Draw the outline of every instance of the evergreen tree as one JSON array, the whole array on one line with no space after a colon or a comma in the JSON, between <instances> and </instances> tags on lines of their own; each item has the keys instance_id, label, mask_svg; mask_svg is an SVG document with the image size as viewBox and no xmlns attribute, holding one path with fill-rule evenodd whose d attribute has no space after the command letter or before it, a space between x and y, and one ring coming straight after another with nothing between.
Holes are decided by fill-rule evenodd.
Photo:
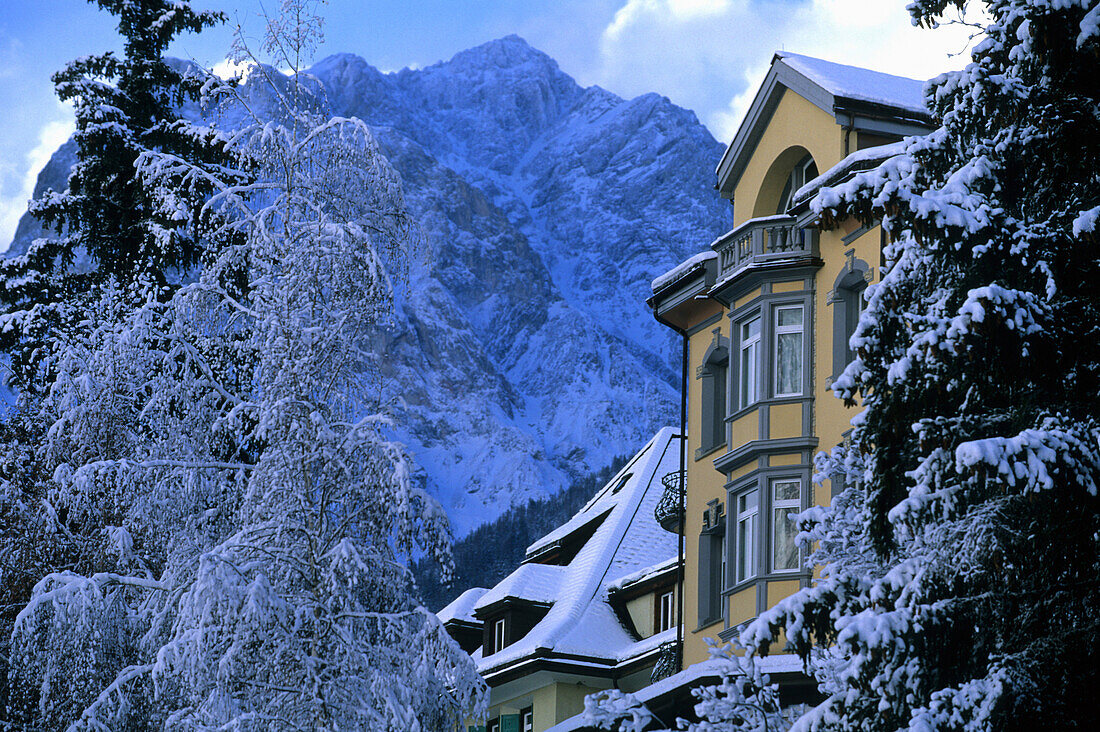
<instances>
[{"instance_id":1,"label":"evergreen tree","mask_svg":"<svg viewBox=\"0 0 1100 732\"><path fill-rule=\"evenodd\" d=\"M402 555L417 551L448 561L447 523L437 503L413 485L402 448L386 438L387 415L372 391L379 355L369 348L374 330L387 322L407 248L415 234L397 179L361 120L325 118L315 85L297 73L320 31L306 1L286 0L265 45L293 75L257 66L246 86L209 84L206 89L231 96L225 116L242 122L236 130L206 132L235 163L218 171L168 150L144 150L135 161L140 183L159 206L210 189L198 213L213 241L196 280L134 306L133 288L112 277L85 318L88 336L63 346L41 412L50 421L43 452L52 471L50 497L71 522L108 514L110 569L84 573L56 570L41 579L15 621L12 660L16 685L38 692L36 723L47 728L313 729L452 730L484 704L484 686L473 666L435 618L411 599ZM259 100L275 105L273 119L258 115Z\"/></svg>"},{"instance_id":2,"label":"evergreen tree","mask_svg":"<svg viewBox=\"0 0 1100 732\"><path fill-rule=\"evenodd\" d=\"M741 638L763 652L782 629L795 650L806 657L815 645L824 651L816 667L829 698L795 725L798 730L989 730L1096 729L1100 673L1100 297L1096 223L1100 215L1100 9L1094 1L992 0L985 5L992 20L966 68L934 79L926 97L943 125L926 136L909 139L904 153L838 187L823 190L812 204L826 225L848 216L881 221L891 236L883 276L851 341L858 355L833 388L842 398L862 405L849 448L836 450L819 472L846 474L850 486L831 507L805 516L827 566L822 580L764 614ZM909 6L915 22L932 27L964 0L918 0Z\"/></svg>"},{"instance_id":3,"label":"evergreen tree","mask_svg":"<svg viewBox=\"0 0 1100 732\"><path fill-rule=\"evenodd\" d=\"M204 196L176 190L170 200L157 200L138 178L136 163L143 151L166 151L215 168L225 160L212 134L180 120L181 104L197 99L197 85L167 63L162 55L174 38L183 32L197 32L225 19L221 13L195 11L189 2L173 0L93 0L99 7L118 17L118 30L125 43L122 59L110 52L79 58L52 77L59 99L75 104L77 159L64 192L50 191L30 205L30 213L58 232L56 237L34 241L23 256L0 261L0 350L11 356L10 384L28 396L42 394L53 366L52 354L84 318L81 308L111 279L136 303L151 297L164 299L173 275L198 263L202 248L196 225Z\"/></svg>"}]
</instances>

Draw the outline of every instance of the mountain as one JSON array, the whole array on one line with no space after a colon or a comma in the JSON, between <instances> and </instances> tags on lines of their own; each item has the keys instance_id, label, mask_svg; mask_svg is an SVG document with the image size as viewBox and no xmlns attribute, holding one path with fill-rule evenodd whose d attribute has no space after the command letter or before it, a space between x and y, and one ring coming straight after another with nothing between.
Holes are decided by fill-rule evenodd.
<instances>
[{"instance_id":1,"label":"mountain","mask_svg":"<svg viewBox=\"0 0 1100 732\"><path fill-rule=\"evenodd\" d=\"M626 101L598 87L582 88L551 59L514 35L457 54L453 59L422 69L383 74L356 55L338 53L308 70L319 81L331 113L366 120L403 180L407 201L422 222L430 253L420 260L399 303L395 327L381 338L387 357L384 390L397 406L398 437L409 446L432 493L442 500L460 536L512 506L552 493L645 443L657 429L678 419L678 346L670 333L655 322L644 302L652 279L731 226L731 208L713 193L712 169L723 150L693 114L652 93ZM71 150L41 173L39 187L62 187ZM11 251L22 251L37 228L25 219Z\"/></svg>"}]
</instances>

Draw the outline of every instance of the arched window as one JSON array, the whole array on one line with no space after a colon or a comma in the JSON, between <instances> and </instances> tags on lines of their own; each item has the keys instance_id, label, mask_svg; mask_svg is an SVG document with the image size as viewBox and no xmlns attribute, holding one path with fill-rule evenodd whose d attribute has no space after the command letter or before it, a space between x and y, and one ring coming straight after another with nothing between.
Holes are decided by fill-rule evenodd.
<instances>
[{"instance_id":1,"label":"arched window","mask_svg":"<svg viewBox=\"0 0 1100 732\"><path fill-rule=\"evenodd\" d=\"M860 316L867 304L867 287L872 273L868 264L850 254L844 269L836 279L828 301L833 310L833 378L837 377L854 358L855 354L848 343L858 324Z\"/></svg>"},{"instance_id":2,"label":"arched window","mask_svg":"<svg viewBox=\"0 0 1100 732\"><path fill-rule=\"evenodd\" d=\"M716 331L697 373L700 382L701 406L700 443L700 452L704 454L725 443L725 422L727 406L728 354L728 339L724 338Z\"/></svg>"},{"instance_id":3,"label":"arched window","mask_svg":"<svg viewBox=\"0 0 1100 732\"><path fill-rule=\"evenodd\" d=\"M794 194L804 185L819 175L816 164L810 155L805 155L791 170L779 199L776 214L785 214L793 202Z\"/></svg>"}]
</instances>

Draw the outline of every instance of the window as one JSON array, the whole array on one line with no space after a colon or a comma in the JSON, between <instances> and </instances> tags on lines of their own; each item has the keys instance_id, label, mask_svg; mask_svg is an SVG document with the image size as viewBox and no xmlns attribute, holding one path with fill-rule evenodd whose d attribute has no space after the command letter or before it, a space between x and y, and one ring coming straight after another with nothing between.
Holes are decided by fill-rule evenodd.
<instances>
[{"instance_id":1,"label":"window","mask_svg":"<svg viewBox=\"0 0 1100 732\"><path fill-rule=\"evenodd\" d=\"M835 281L833 289L827 301L833 312L833 378L837 377L854 358L855 354L850 345L850 340L858 325L860 316L868 305L868 283L871 277L871 269L866 263L854 257L854 250L848 250L848 262Z\"/></svg>"},{"instance_id":2,"label":"window","mask_svg":"<svg viewBox=\"0 0 1100 732\"><path fill-rule=\"evenodd\" d=\"M522 732L533 732L533 707L529 707L521 711L520 716L521 724L520 728Z\"/></svg>"},{"instance_id":3,"label":"window","mask_svg":"<svg viewBox=\"0 0 1100 732\"><path fill-rule=\"evenodd\" d=\"M798 532L792 517L801 511L801 479L784 478L771 480L772 501L771 566L772 572L796 571L800 569L800 554L795 538Z\"/></svg>"},{"instance_id":4,"label":"window","mask_svg":"<svg viewBox=\"0 0 1100 732\"><path fill-rule=\"evenodd\" d=\"M703 515L703 529L699 538L698 625L702 628L722 618L722 592L728 579L726 552L726 522L722 503L717 500L711 500Z\"/></svg>"},{"instance_id":5,"label":"window","mask_svg":"<svg viewBox=\"0 0 1100 732\"><path fill-rule=\"evenodd\" d=\"M728 355L727 349L723 347L712 350L700 372L702 405L701 447L706 451L725 443L726 390Z\"/></svg>"},{"instance_id":6,"label":"window","mask_svg":"<svg viewBox=\"0 0 1100 732\"><path fill-rule=\"evenodd\" d=\"M655 629L655 633L659 633L675 626L675 598L674 591L670 591L658 594L657 601Z\"/></svg>"},{"instance_id":7,"label":"window","mask_svg":"<svg viewBox=\"0 0 1100 732\"><path fill-rule=\"evenodd\" d=\"M740 582L750 578L756 576L756 532L759 498L758 490L752 490L737 496L737 505L736 532L735 531L737 581Z\"/></svg>"},{"instance_id":8,"label":"window","mask_svg":"<svg viewBox=\"0 0 1100 732\"><path fill-rule=\"evenodd\" d=\"M488 721L487 732L501 732L501 722L499 718Z\"/></svg>"},{"instance_id":9,"label":"window","mask_svg":"<svg viewBox=\"0 0 1100 732\"><path fill-rule=\"evenodd\" d=\"M776 214L785 214L793 202L794 194L804 185L818 176L818 170L816 164L810 155L807 155L795 165L788 177L777 207Z\"/></svg>"},{"instance_id":10,"label":"window","mask_svg":"<svg viewBox=\"0 0 1100 732\"><path fill-rule=\"evenodd\" d=\"M740 408L747 407L759 399L758 378L760 362L761 319L757 317L741 325L740 356L740 379L739 400Z\"/></svg>"},{"instance_id":11,"label":"window","mask_svg":"<svg viewBox=\"0 0 1100 732\"><path fill-rule=\"evenodd\" d=\"M775 384L774 393L776 397L801 395L803 391L803 328L804 310L802 305L776 307L775 312Z\"/></svg>"},{"instance_id":12,"label":"window","mask_svg":"<svg viewBox=\"0 0 1100 732\"><path fill-rule=\"evenodd\" d=\"M495 621L494 626L494 636L493 653L498 652L504 648L506 644L505 627L506 625L504 617Z\"/></svg>"}]
</instances>

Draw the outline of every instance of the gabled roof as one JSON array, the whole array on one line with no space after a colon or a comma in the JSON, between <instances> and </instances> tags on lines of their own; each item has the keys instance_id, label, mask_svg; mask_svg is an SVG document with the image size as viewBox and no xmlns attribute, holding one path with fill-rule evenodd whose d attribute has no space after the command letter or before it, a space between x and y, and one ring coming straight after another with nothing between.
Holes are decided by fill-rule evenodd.
<instances>
[{"instance_id":1,"label":"gabled roof","mask_svg":"<svg viewBox=\"0 0 1100 732\"><path fill-rule=\"evenodd\" d=\"M535 559L542 555L541 549L555 542L567 542L572 534L585 532L602 516L596 528L566 565L546 565L528 560L498 585L479 597L472 613L510 597L551 605L545 616L521 640L483 658L481 649L472 654L482 675L487 678L534 659L561 659L563 663L596 663L607 668L641 653L653 652L659 647L661 639L637 641L623 626L607 600L610 584L677 555L677 537L659 527L653 512L664 491L661 476L679 470L682 439L671 427L662 429L569 521L528 548L528 558ZM440 612L440 616L450 616L464 595Z\"/></svg>"},{"instance_id":2,"label":"gabled roof","mask_svg":"<svg viewBox=\"0 0 1100 732\"><path fill-rule=\"evenodd\" d=\"M508 599L516 600L533 604L546 605L553 603L560 590L566 567L542 564L522 564L517 569L493 588L483 594L474 606L473 613L476 617L484 617L484 611Z\"/></svg>"},{"instance_id":3,"label":"gabled roof","mask_svg":"<svg viewBox=\"0 0 1100 732\"><path fill-rule=\"evenodd\" d=\"M923 81L916 80L786 52L779 52L773 57L772 64L733 140L717 166L717 186L722 197L730 197L754 150L786 90L796 93L832 116L838 125L875 134L897 137L927 132L933 118L923 102Z\"/></svg>"},{"instance_id":4,"label":"gabled roof","mask_svg":"<svg viewBox=\"0 0 1100 732\"><path fill-rule=\"evenodd\" d=\"M474 608L480 599L489 591L485 588L472 588L465 591L436 615L443 624L454 621L472 623L481 623L473 615Z\"/></svg>"}]
</instances>

